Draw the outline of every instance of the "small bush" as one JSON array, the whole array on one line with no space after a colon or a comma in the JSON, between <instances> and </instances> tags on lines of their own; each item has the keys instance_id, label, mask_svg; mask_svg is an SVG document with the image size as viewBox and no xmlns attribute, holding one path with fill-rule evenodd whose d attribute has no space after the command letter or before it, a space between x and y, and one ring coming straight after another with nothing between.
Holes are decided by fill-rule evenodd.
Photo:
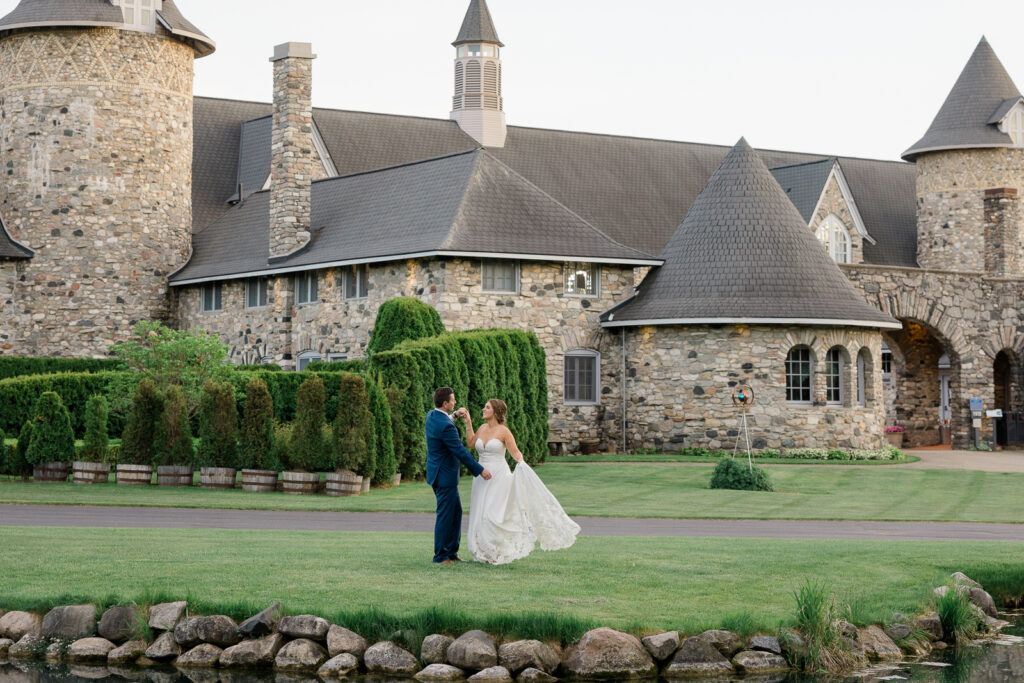
<instances>
[{"instance_id":1,"label":"small bush","mask_svg":"<svg viewBox=\"0 0 1024 683\"><path fill-rule=\"evenodd\" d=\"M323 380L318 375L312 375L303 382L296 393L296 419L292 428L291 446L284 464L292 470L319 471L332 471L338 468L333 461L333 455L324 438L326 393Z\"/></svg>"},{"instance_id":2,"label":"small bush","mask_svg":"<svg viewBox=\"0 0 1024 683\"><path fill-rule=\"evenodd\" d=\"M267 465L274 440L273 401L265 382L257 377L252 377L246 385L246 402L242 419L240 460L243 468L270 469Z\"/></svg>"},{"instance_id":3,"label":"small bush","mask_svg":"<svg viewBox=\"0 0 1024 683\"><path fill-rule=\"evenodd\" d=\"M181 386L173 385L168 387L163 396L162 409L155 429L154 440L154 466L194 466L195 458L195 449L188 414L187 400Z\"/></svg>"},{"instance_id":4,"label":"small bush","mask_svg":"<svg viewBox=\"0 0 1024 683\"><path fill-rule=\"evenodd\" d=\"M196 459L198 467L236 468L238 464L238 416L233 387L230 383L209 381L204 386L199 409L199 443Z\"/></svg>"},{"instance_id":5,"label":"small bush","mask_svg":"<svg viewBox=\"0 0 1024 683\"><path fill-rule=\"evenodd\" d=\"M267 460L264 464L266 469L280 472L286 469L286 464L289 460L289 452L292 439L292 430L290 425L274 423L274 425L272 445L268 454Z\"/></svg>"},{"instance_id":6,"label":"small bush","mask_svg":"<svg viewBox=\"0 0 1024 683\"><path fill-rule=\"evenodd\" d=\"M757 453L756 457L761 458L780 458L781 454L780 451L772 449L765 449Z\"/></svg>"},{"instance_id":7,"label":"small bush","mask_svg":"<svg viewBox=\"0 0 1024 683\"><path fill-rule=\"evenodd\" d=\"M119 460L123 464L152 465L154 434L161 407L155 384L152 380L144 379L138 383L123 435Z\"/></svg>"},{"instance_id":8,"label":"small bush","mask_svg":"<svg viewBox=\"0 0 1024 683\"><path fill-rule=\"evenodd\" d=\"M107 460L109 443L108 428L108 404L106 398L102 395L93 395L87 401L85 411L85 427L84 444L79 456L84 460L92 462L103 462Z\"/></svg>"},{"instance_id":9,"label":"small bush","mask_svg":"<svg viewBox=\"0 0 1024 683\"><path fill-rule=\"evenodd\" d=\"M982 628L983 620L972 607L968 593L963 587L956 584L948 585L946 592L937 599L936 610L941 622L946 640L955 644L966 643L973 639Z\"/></svg>"},{"instance_id":10,"label":"small bush","mask_svg":"<svg viewBox=\"0 0 1024 683\"><path fill-rule=\"evenodd\" d=\"M72 462L75 457L75 439L68 413L59 395L54 392L45 392L39 398L35 405L32 438L25 459L33 465L54 462Z\"/></svg>"},{"instance_id":11,"label":"small bush","mask_svg":"<svg viewBox=\"0 0 1024 683\"><path fill-rule=\"evenodd\" d=\"M842 461L852 459L849 453L843 450L837 449L830 449L827 453L827 460L833 460Z\"/></svg>"},{"instance_id":12,"label":"small bush","mask_svg":"<svg viewBox=\"0 0 1024 683\"><path fill-rule=\"evenodd\" d=\"M786 458L795 459L812 459L825 460L828 456L828 451L824 449L803 448L801 449L790 449L786 450L785 455Z\"/></svg>"},{"instance_id":13,"label":"small bush","mask_svg":"<svg viewBox=\"0 0 1024 683\"><path fill-rule=\"evenodd\" d=\"M440 316L434 308L419 300L411 297L400 297L386 301L379 307L370 341L366 353L371 354L392 349L403 341L435 336L445 332Z\"/></svg>"},{"instance_id":14,"label":"small bush","mask_svg":"<svg viewBox=\"0 0 1024 683\"><path fill-rule=\"evenodd\" d=\"M739 462L734 458L723 458L716 467L713 473L710 485L711 489L724 489L758 491L772 491L773 489L767 473L764 469L755 465L751 468L748 464Z\"/></svg>"}]
</instances>

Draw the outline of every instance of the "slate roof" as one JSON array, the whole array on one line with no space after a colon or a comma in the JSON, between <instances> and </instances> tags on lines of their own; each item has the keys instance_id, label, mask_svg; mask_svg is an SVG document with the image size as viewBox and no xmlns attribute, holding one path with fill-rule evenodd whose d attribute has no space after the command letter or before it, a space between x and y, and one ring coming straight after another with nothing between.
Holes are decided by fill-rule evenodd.
<instances>
[{"instance_id":1,"label":"slate roof","mask_svg":"<svg viewBox=\"0 0 1024 683\"><path fill-rule=\"evenodd\" d=\"M800 213L806 223L810 222L813 213L823 192L830 173L836 162L835 157L824 160L789 166L771 168L770 171L785 192L787 196Z\"/></svg>"},{"instance_id":2,"label":"slate roof","mask_svg":"<svg viewBox=\"0 0 1024 683\"><path fill-rule=\"evenodd\" d=\"M545 260L584 258L593 261L656 266L660 261L612 240L483 149L470 151L371 172L318 181L312 185L312 239L307 249L284 261L269 262L269 191L257 192L225 213L217 222L193 236L193 256L185 267L170 277L173 285L270 271L284 272L351 263L392 260L418 254L495 256L508 255Z\"/></svg>"},{"instance_id":3,"label":"slate roof","mask_svg":"<svg viewBox=\"0 0 1024 683\"><path fill-rule=\"evenodd\" d=\"M1020 98L1021 94L986 39L982 37L971 57L961 73L924 137L903 153L903 158L909 161L926 152L968 148L993 148L1014 146L1009 134L1001 132L992 120L996 112L1009 100Z\"/></svg>"},{"instance_id":4,"label":"slate roof","mask_svg":"<svg viewBox=\"0 0 1024 683\"><path fill-rule=\"evenodd\" d=\"M500 47L504 45L499 39L485 0L471 0L458 36L452 44L456 46L464 43L477 42L497 43Z\"/></svg>"},{"instance_id":5,"label":"slate roof","mask_svg":"<svg viewBox=\"0 0 1024 683\"><path fill-rule=\"evenodd\" d=\"M760 157L742 138L714 173L661 253L666 265L652 270L641 286L637 295L602 315L602 324L609 327L655 324L704 324L716 322L789 323L900 328L900 323L866 303L821 246Z\"/></svg>"},{"instance_id":6,"label":"slate roof","mask_svg":"<svg viewBox=\"0 0 1024 683\"><path fill-rule=\"evenodd\" d=\"M15 29L69 26L90 27L122 27L124 23L121 9L115 6L108 0L21 0L17 7L0 20L0 35ZM185 18L172 0L164 0L162 9L158 14L172 35L191 45L200 57L213 53L216 44Z\"/></svg>"},{"instance_id":7,"label":"slate roof","mask_svg":"<svg viewBox=\"0 0 1024 683\"><path fill-rule=\"evenodd\" d=\"M0 218L0 260L31 259L35 254L29 249L21 245L14 240L7 231L6 227Z\"/></svg>"}]
</instances>

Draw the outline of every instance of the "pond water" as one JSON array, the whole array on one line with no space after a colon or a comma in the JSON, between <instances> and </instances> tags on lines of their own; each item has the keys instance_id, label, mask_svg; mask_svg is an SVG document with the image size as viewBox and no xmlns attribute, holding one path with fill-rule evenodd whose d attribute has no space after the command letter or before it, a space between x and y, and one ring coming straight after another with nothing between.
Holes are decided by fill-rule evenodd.
<instances>
[{"instance_id":1,"label":"pond water","mask_svg":"<svg viewBox=\"0 0 1024 683\"><path fill-rule=\"evenodd\" d=\"M738 677L726 679L693 679L701 683L723 683L735 681L739 683L871 683L883 681L908 681L914 683L1019 683L1024 681L1024 612L1000 616L1013 622L998 641L977 647L965 647L934 652L918 661L879 666L847 676L812 676L791 674L767 677ZM104 667L73 667L32 663L0 663L0 683L86 683L96 681L119 683L126 681L147 681L153 683L320 683L320 678L252 673L234 673L211 671L178 672L172 669L128 670L110 670ZM384 683L384 679L368 677L343 679L347 683ZM400 683L411 683L412 679L405 679Z\"/></svg>"}]
</instances>

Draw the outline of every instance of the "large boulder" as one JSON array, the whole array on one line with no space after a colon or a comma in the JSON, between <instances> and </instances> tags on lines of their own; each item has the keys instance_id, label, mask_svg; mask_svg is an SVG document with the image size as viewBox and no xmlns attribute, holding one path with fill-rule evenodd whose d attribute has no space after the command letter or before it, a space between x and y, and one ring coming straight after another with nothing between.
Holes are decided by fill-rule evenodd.
<instances>
[{"instance_id":1,"label":"large boulder","mask_svg":"<svg viewBox=\"0 0 1024 683\"><path fill-rule=\"evenodd\" d=\"M198 634L198 625L201 618L196 616L185 619L177 623L173 629L173 637L183 650L188 650L202 642Z\"/></svg>"},{"instance_id":2,"label":"large boulder","mask_svg":"<svg viewBox=\"0 0 1024 683\"><path fill-rule=\"evenodd\" d=\"M738 672L748 675L758 675L784 671L790 668L785 659L780 655L766 651L758 651L748 650L739 653L733 657L732 664Z\"/></svg>"},{"instance_id":3,"label":"large boulder","mask_svg":"<svg viewBox=\"0 0 1024 683\"><path fill-rule=\"evenodd\" d=\"M238 627L239 632L245 637L260 637L268 635L273 632L276 623L280 616L281 604L279 601L274 603L260 612L242 622Z\"/></svg>"},{"instance_id":4,"label":"large boulder","mask_svg":"<svg viewBox=\"0 0 1024 683\"><path fill-rule=\"evenodd\" d=\"M752 636L749 641L749 650L768 652L782 656L782 648L778 638L774 636Z\"/></svg>"},{"instance_id":5,"label":"large boulder","mask_svg":"<svg viewBox=\"0 0 1024 683\"><path fill-rule=\"evenodd\" d=\"M370 646L365 652L363 657L365 666L368 672L374 674L382 674L400 676L409 676L418 672L420 668L416 659L412 654L389 641L382 641Z\"/></svg>"},{"instance_id":6,"label":"large boulder","mask_svg":"<svg viewBox=\"0 0 1024 683\"><path fill-rule=\"evenodd\" d=\"M513 679L509 670L503 666L495 666L483 670L469 677L467 680L473 683L512 683Z\"/></svg>"},{"instance_id":7,"label":"large boulder","mask_svg":"<svg viewBox=\"0 0 1024 683\"><path fill-rule=\"evenodd\" d=\"M535 668L550 674L555 672L561 661L559 656L549 645L537 640L521 640L503 644L498 649L498 661L500 665L514 674L528 668Z\"/></svg>"},{"instance_id":8,"label":"large boulder","mask_svg":"<svg viewBox=\"0 0 1024 683\"><path fill-rule=\"evenodd\" d=\"M485 632L480 630L471 630L456 639L448 648L446 654L447 663L464 670L477 671L494 666L498 663L498 655L493 638Z\"/></svg>"},{"instance_id":9,"label":"large boulder","mask_svg":"<svg viewBox=\"0 0 1024 683\"><path fill-rule=\"evenodd\" d=\"M148 624L152 629L160 631L171 631L181 621L184 616L187 606L187 601L178 601L176 602L162 603L150 607Z\"/></svg>"},{"instance_id":10,"label":"large boulder","mask_svg":"<svg viewBox=\"0 0 1024 683\"><path fill-rule=\"evenodd\" d=\"M429 665L414 675L415 679L423 681L438 682L457 681L465 678L465 672L461 669L451 665L439 663Z\"/></svg>"},{"instance_id":11,"label":"large boulder","mask_svg":"<svg viewBox=\"0 0 1024 683\"><path fill-rule=\"evenodd\" d=\"M717 648L698 637L692 637L684 640L674 657L671 663L662 674L665 678L671 679L718 676L726 676L733 673L734 668L730 660L725 658Z\"/></svg>"},{"instance_id":12,"label":"large boulder","mask_svg":"<svg viewBox=\"0 0 1024 683\"><path fill-rule=\"evenodd\" d=\"M175 666L181 668L213 668L218 666L223 649L211 643L202 643L182 654L174 663Z\"/></svg>"},{"instance_id":13,"label":"large boulder","mask_svg":"<svg viewBox=\"0 0 1024 683\"><path fill-rule=\"evenodd\" d=\"M215 616L198 617L195 625L196 635L201 642L216 645L221 648L230 646L239 643L241 639L237 623L229 617L224 615L213 615Z\"/></svg>"},{"instance_id":14,"label":"large boulder","mask_svg":"<svg viewBox=\"0 0 1024 683\"><path fill-rule=\"evenodd\" d=\"M331 625L326 636L329 655L333 658L343 653L349 653L356 657L357 660L361 660L369 644L366 639L354 632L341 626L335 625Z\"/></svg>"},{"instance_id":15,"label":"large boulder","mask_svg":"<svg viewBox=\"0 0 1024 683\"><path fill-rule=\"evenodd\" d=\"M657 668L641 642L631 635L608 628L599 628L588 632L568 650L564 664L572 677L587 679L625 679L650 677L657 674Z\"/></svg>"},{"instance_id":16,"label":"large boulder","mask_svg":"<svg viewBox=\"0 0 1024 683\"><path fill-rule=\"evenodd\" d=\"M292 638L307 639L321 641L325 640L331 625L328 621L318 616L306 614L281 618L277 623L277 631Z\"/></svg>"},{"instance_id":17,"label":"large boulder","mask_svg":"<svg viewBox=\"0 0 1024 683\"><path fill-rule=\"evenodd\" d=\"M454 639L446 635L436 634L431 634L424 638L421 645L421 654L420 659L424 664L445 663L447 655L447 650L454 641Z\"/></svg>"},{"instance_id":18,"label":"large boulder","mask_svg":"<svg viewBox=\"0 0 1024 683\"><path fill-rule=\"evenodd\" d=\"M34 633L30 633L25 635L9 648L8 653L8 658L14 660L34 659L42 654L46 648L47 640L40 635Z\"/></svg>"},{"instance_id":19,"label":"large boulder","mask_svg":"<svg viewBox=\"0 0 1024 683\"><path fill-rule=\"evenodd\" d=\"M342 652L324 663L317 672L318 676L322 678L340 678L347 677L349 674L357 671L359 664L359 660L354 654L347 652Z\"/></svg>"},{"instance_id":20,"label":"large boulder","mask_svg":"<svg viewBox=\"0 0 1024 683\"><path fill-rule=\"evenodd\" d=\"M21 611L11 611L4 614L0 619L0 637L8 638L16 642L22 639L25 635L34 634L38 635L41 631L42 619L37 615Z\"/></svg>"},{"instance_id":21,"label":"large boulder","mask_svg":"<svg viewBox=\"0 0 1024 683\"><path fill-rule=\"evenodd\" d=\"M993 618L997 616L997 609L993 598L989 593L980 588L972 587L968 589L968 597L971 602L978 607L988 616Z\"/></svg>"},{"instance_id":22,"label":"large boulder","mask_svg":"<svg viewBox=\"0 0 1024 683\"><path fill-rule=\"evenodd\" d=\"M70 661L82 662L83 661L106 661L110 652L116 648L115 644L109 640L104 638L89 637L77 640L70 645L67 652L67 659Z\"/></svg>"},{"instance_id":23,"label":"large boulder","mask_svg":"<svg viewBox=\"0 0 1024 683\"><path fill-rule=\"evenodd\" d=\"M122 666L134 664L138 659L144 655L147 649L147 645L145 641L141 640L131 640L112 650L108 654L108 665L117 666Z\"/></svg>"},{"instance_id":24,"label":"large boulder","mask_svg":"<svg viewBox=\"0 0 1024 683\"><path fill-rule=\"evenodd\" d=\"M53 608L43 618L41 630L43 637L50 639L80 639L93 636L96 632L96 609L94 605L88 604L84 605L62 606Z\"/></svg>"},{"instance_id":25,"label":"large boulder","mask_svg":"<svg viewBox=\"0 0 1024 683\"><path fill-rule=\"evenodd\" d=\"M720 652L724 658L730 659L737 653L743 649L743 641L738 635L730 631L714 629L705 631L694 637L714 647Z\"/></svg>"},{"instance_id":26,"label":"large boulder","mask_svg":"<svg viewBox=\"0 0 1024 683\"><path fill-rule=\"evenodd\" d=\"M275 668L282 671L301 672L311 672L315 671L328 660L327 651L319 644L307 638L299 638L288 643L281 648L275 658Z\"/></svg>"},{"instance_id":27,"label":"large boulder","mask_svg":"<svg viewBox=\"0 0 1024 683\"><path fill-rule=\"evenodd\" d=\"M145 657L158 662L163 662L171 660L179 656L182 650L173 633L171 632L166 632L157 637L155 641L145 650Z\"/></svg>"},{"instance_id":28,"label":"large boulder","mask_svg":"<svg viewBox=\"0 0 1024 683\"><path fill-rule=\"evenodd\" d=\"M912 628L920 630L926 633L928 638L933 642L942 640L944 636L941 620L937 613L934 612L914 620L911 624Z\"/></svg>"},{"instance_id":29,"label":"large boulder","mask_svg":"<svg viewBox=\"0 0 1024 683\"><path fill-rule=\"evenodd\" d=\"M528 668L519 674L517 679L517 683L555 683L558 679L552 675L535 668Z\"/></svg>"},{"instance_id":30,"label":"large boulder","mask_svg":"<svg viewBox=\"0 0 1024 683\"><path fill-rule=\"evenodd\" d=\"M651 655L653 659L659 662L664 662L674 655L681 642L680 636L677 631L670 631L641 638L644 646Z\"/></svg>"},{"instance_id":31,"label":"large boulder","mask_svg":"<svg viewBox=\"0 0 1024 683\"><path fill-rule=\"evenodd\" d=\"M859 631L859 638L866 657L871 660L879 661L902 660L902 651L888 635L878 626L873 625Z\"/></svg>"},{"instance_id":32,"label":"large boulder","mask_svg":"<svg viewBox=\"0 0 1024 683\"><path fill-rule=\"evenodd\" d=\"M268 666L273 664L277 655L286 642L286 637L279 633L274 633L259 639L246 640L224 649L220 656L220 666L227 668L239 668L263 666Z\"/></svg>"},{"instance_id":33,"label":"large boulder","mask_svg":"<svg viewBox=\"0 0 1024 683\"><path fill-rule=\"evenodd\" d=\"M982 588L981 584L971 579L961 572L955 572L950 575L951 582L955 585L971 588Z\"/></svg>"},{"instance_id":34,"label":"large boulder","mask_svg":"<svg viewBox=\"0 0 1024 683\"><path fill-rule=\"evenodd\" d=\"M123 643L141 634L142 624L135 609L130 607L122 606L115 606L105 611L100 620L98 630L101 637L116 643Z\"/></svg>"}]
</instances>

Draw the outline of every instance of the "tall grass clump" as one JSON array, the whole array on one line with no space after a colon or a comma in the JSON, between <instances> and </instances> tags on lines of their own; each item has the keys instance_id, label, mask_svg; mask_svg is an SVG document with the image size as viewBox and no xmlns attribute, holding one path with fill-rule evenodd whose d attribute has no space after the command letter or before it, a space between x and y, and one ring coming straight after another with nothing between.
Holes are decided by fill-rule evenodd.
<instances>
[{"instance_id":1,"label":"tall grass clump","mask_svg":"<svg viewBox=\"0 0 1024 683\"><path fill-rule=\"evenodd\" d=\"M841 608L825 584L807 581L794 595L797 607L796 616L796 628L803 634L807 644L806 655L798 656L795 664L809 672L827 671L831 672L840 671L850 668L855 662L851 654L844 649L841 628L846 609Z\"/></svg>"},{"instance_id":2,"label":"tall grass clump","mask_svg":"<svg viewBox=\"0 0 1024 683\"><path fill-rule=\"evenodd\" d=\"M976 636L982 627L982 619L972 607L967 590L960 586L953 584L937 599L936 610L942 624L944 636L946 640L955 644L968 642Z\"/></svg>"}]
</instances>

